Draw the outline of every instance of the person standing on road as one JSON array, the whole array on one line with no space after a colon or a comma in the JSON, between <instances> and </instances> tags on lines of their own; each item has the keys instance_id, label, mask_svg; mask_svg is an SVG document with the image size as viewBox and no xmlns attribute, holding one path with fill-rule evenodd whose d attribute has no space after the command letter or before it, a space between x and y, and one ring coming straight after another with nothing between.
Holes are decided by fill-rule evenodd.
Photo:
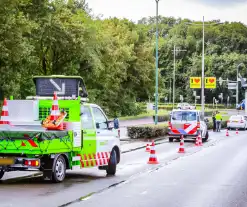
<instances>
[{"instance_id":1,"label":"person standing on road","mask_svg":"<svg viewBox=\"0 0 247 207\"><path fill-rule=\"evenodd\" d=\"M113 122L114 122L114 129L119 129L119 119L117 117L116 115Z\"/></svg>"},{"instance_id":2,"label":"person standing on road","mask_svg":"<svg viewBox=\"0 0 247 207\"><path fill-rule=\"evenodd\" d=\"M222 119L222 115L217 111L215 116L216 122L217 133L218 132L220 132Z\"/></svg>"},{"instance_id":3,"label":"person standing on road","mask_svg":"<svg viewBox=\"0 0 247 207\"><path fill-rule=\"evenodd\" d=\"M214 111L212 114L213 128L214 133L216 130L216 118L215 117L216 113Z\"/></svg>"}]
</instances>

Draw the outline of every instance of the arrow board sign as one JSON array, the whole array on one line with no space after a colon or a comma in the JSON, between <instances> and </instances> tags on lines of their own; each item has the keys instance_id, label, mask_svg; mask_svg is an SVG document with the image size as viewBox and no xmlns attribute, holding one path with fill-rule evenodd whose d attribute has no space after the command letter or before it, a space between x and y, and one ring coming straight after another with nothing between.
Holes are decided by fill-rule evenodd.
<instances>
[{"instance_id":1,"label":"arrow board sign","mask_svg":"<svg viewBox=\"0 0 247 207\"><path fill-rule=\"evenodd\" d=\"M78 96L78 81L77 79L69 78L37 78L36 83L36 94L39 96L53 96L54 92L56 92L58 96Z\"/></svg>"},{"instance_id":2,"label":"arrow board sign","mask_svg":"<svg viewBox=\"0 0 247 207\"><path fill-rule=\"evenodd\" d=\"M62 83L62 87L61 87L52 79L50 79L51 84L59 91L54 91L58 94L56 95L65 95L65 83Z\"/></svg>"}]
</instances>

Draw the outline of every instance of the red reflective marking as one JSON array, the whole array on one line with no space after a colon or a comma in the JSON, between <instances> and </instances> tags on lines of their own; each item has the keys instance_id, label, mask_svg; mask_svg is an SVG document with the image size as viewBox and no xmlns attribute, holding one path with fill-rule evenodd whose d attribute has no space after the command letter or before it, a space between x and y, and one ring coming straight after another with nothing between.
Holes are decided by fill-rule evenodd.
<instances>
[{"instance_id":1,"label":"red reflective marking","mask_svg":"<svg viewBox=\"0 0 247 207\"><path fill-rule=\"evenodd\" d=\"M52 105L52 110L59 110L59 109L58 105Z\"/></svg>"},{"instance_id":2,"label":"red reflective marking","mask_svg":"<svg viewBox=\"0 0 247 207\"><path fill-rule=\"evenodd\" d=\"M86 166L89 166L89 163L87 159L87 155L85 153L84 155L84 159L86 162Z\"/></svg>"},{"instance_id":3,"label":"red reflective marking","mask_svg":"<svg viewBox=\"0 0 247 207\"><path fill-rule=\"evenodd\" d=\"M28 140L28 141L32 147L38 147L38 145L32 140Z\"/></svg>"}]
</instances>

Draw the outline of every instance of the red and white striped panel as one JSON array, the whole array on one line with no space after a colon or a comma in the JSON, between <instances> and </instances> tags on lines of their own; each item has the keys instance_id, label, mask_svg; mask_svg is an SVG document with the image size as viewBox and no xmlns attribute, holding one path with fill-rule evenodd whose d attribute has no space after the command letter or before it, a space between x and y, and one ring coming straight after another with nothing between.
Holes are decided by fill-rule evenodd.
<instances>
[{"instance_id":1,"label":"red and white striped panel","mask_svg":"<svg viewBox=\"0 0 247 207\"><path fill-rule=\"evenodd\" d=\"M80 168L92 167L99 166L103 166L108 165L110 157L110 152L97 152L99 153L94 154L96 153L82 154L83 155L79 154L78 155L73 157L72 160L73 161L80 161ZM73 166L72 170L73 169L78 169L79 165L77 166Z\"/></svg>"}]
</instances>

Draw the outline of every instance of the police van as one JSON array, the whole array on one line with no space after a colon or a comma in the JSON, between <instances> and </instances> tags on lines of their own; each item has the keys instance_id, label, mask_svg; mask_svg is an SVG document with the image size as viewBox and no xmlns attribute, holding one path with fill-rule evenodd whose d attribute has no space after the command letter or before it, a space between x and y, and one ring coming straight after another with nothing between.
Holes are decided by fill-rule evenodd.
<instances>
[{"instance_id":1,"label":"police van","mask_svg":"<svg viewBox=\"0 0 247 207\"><path fill-rule=\"evenodd\" d=\"M173 142L174 139L180 140L181 135L183 135L185 140L186 139L196 139L196 137L200 134L202 138L203 141L207 141L209 137L208 128L206 122L206 120L204 120L201 112L197 110L189 110L175 109L177 110L173 110L170 114L170 119L168 123L168 130L169 142Z\"/></svg>"}]
</instances>

